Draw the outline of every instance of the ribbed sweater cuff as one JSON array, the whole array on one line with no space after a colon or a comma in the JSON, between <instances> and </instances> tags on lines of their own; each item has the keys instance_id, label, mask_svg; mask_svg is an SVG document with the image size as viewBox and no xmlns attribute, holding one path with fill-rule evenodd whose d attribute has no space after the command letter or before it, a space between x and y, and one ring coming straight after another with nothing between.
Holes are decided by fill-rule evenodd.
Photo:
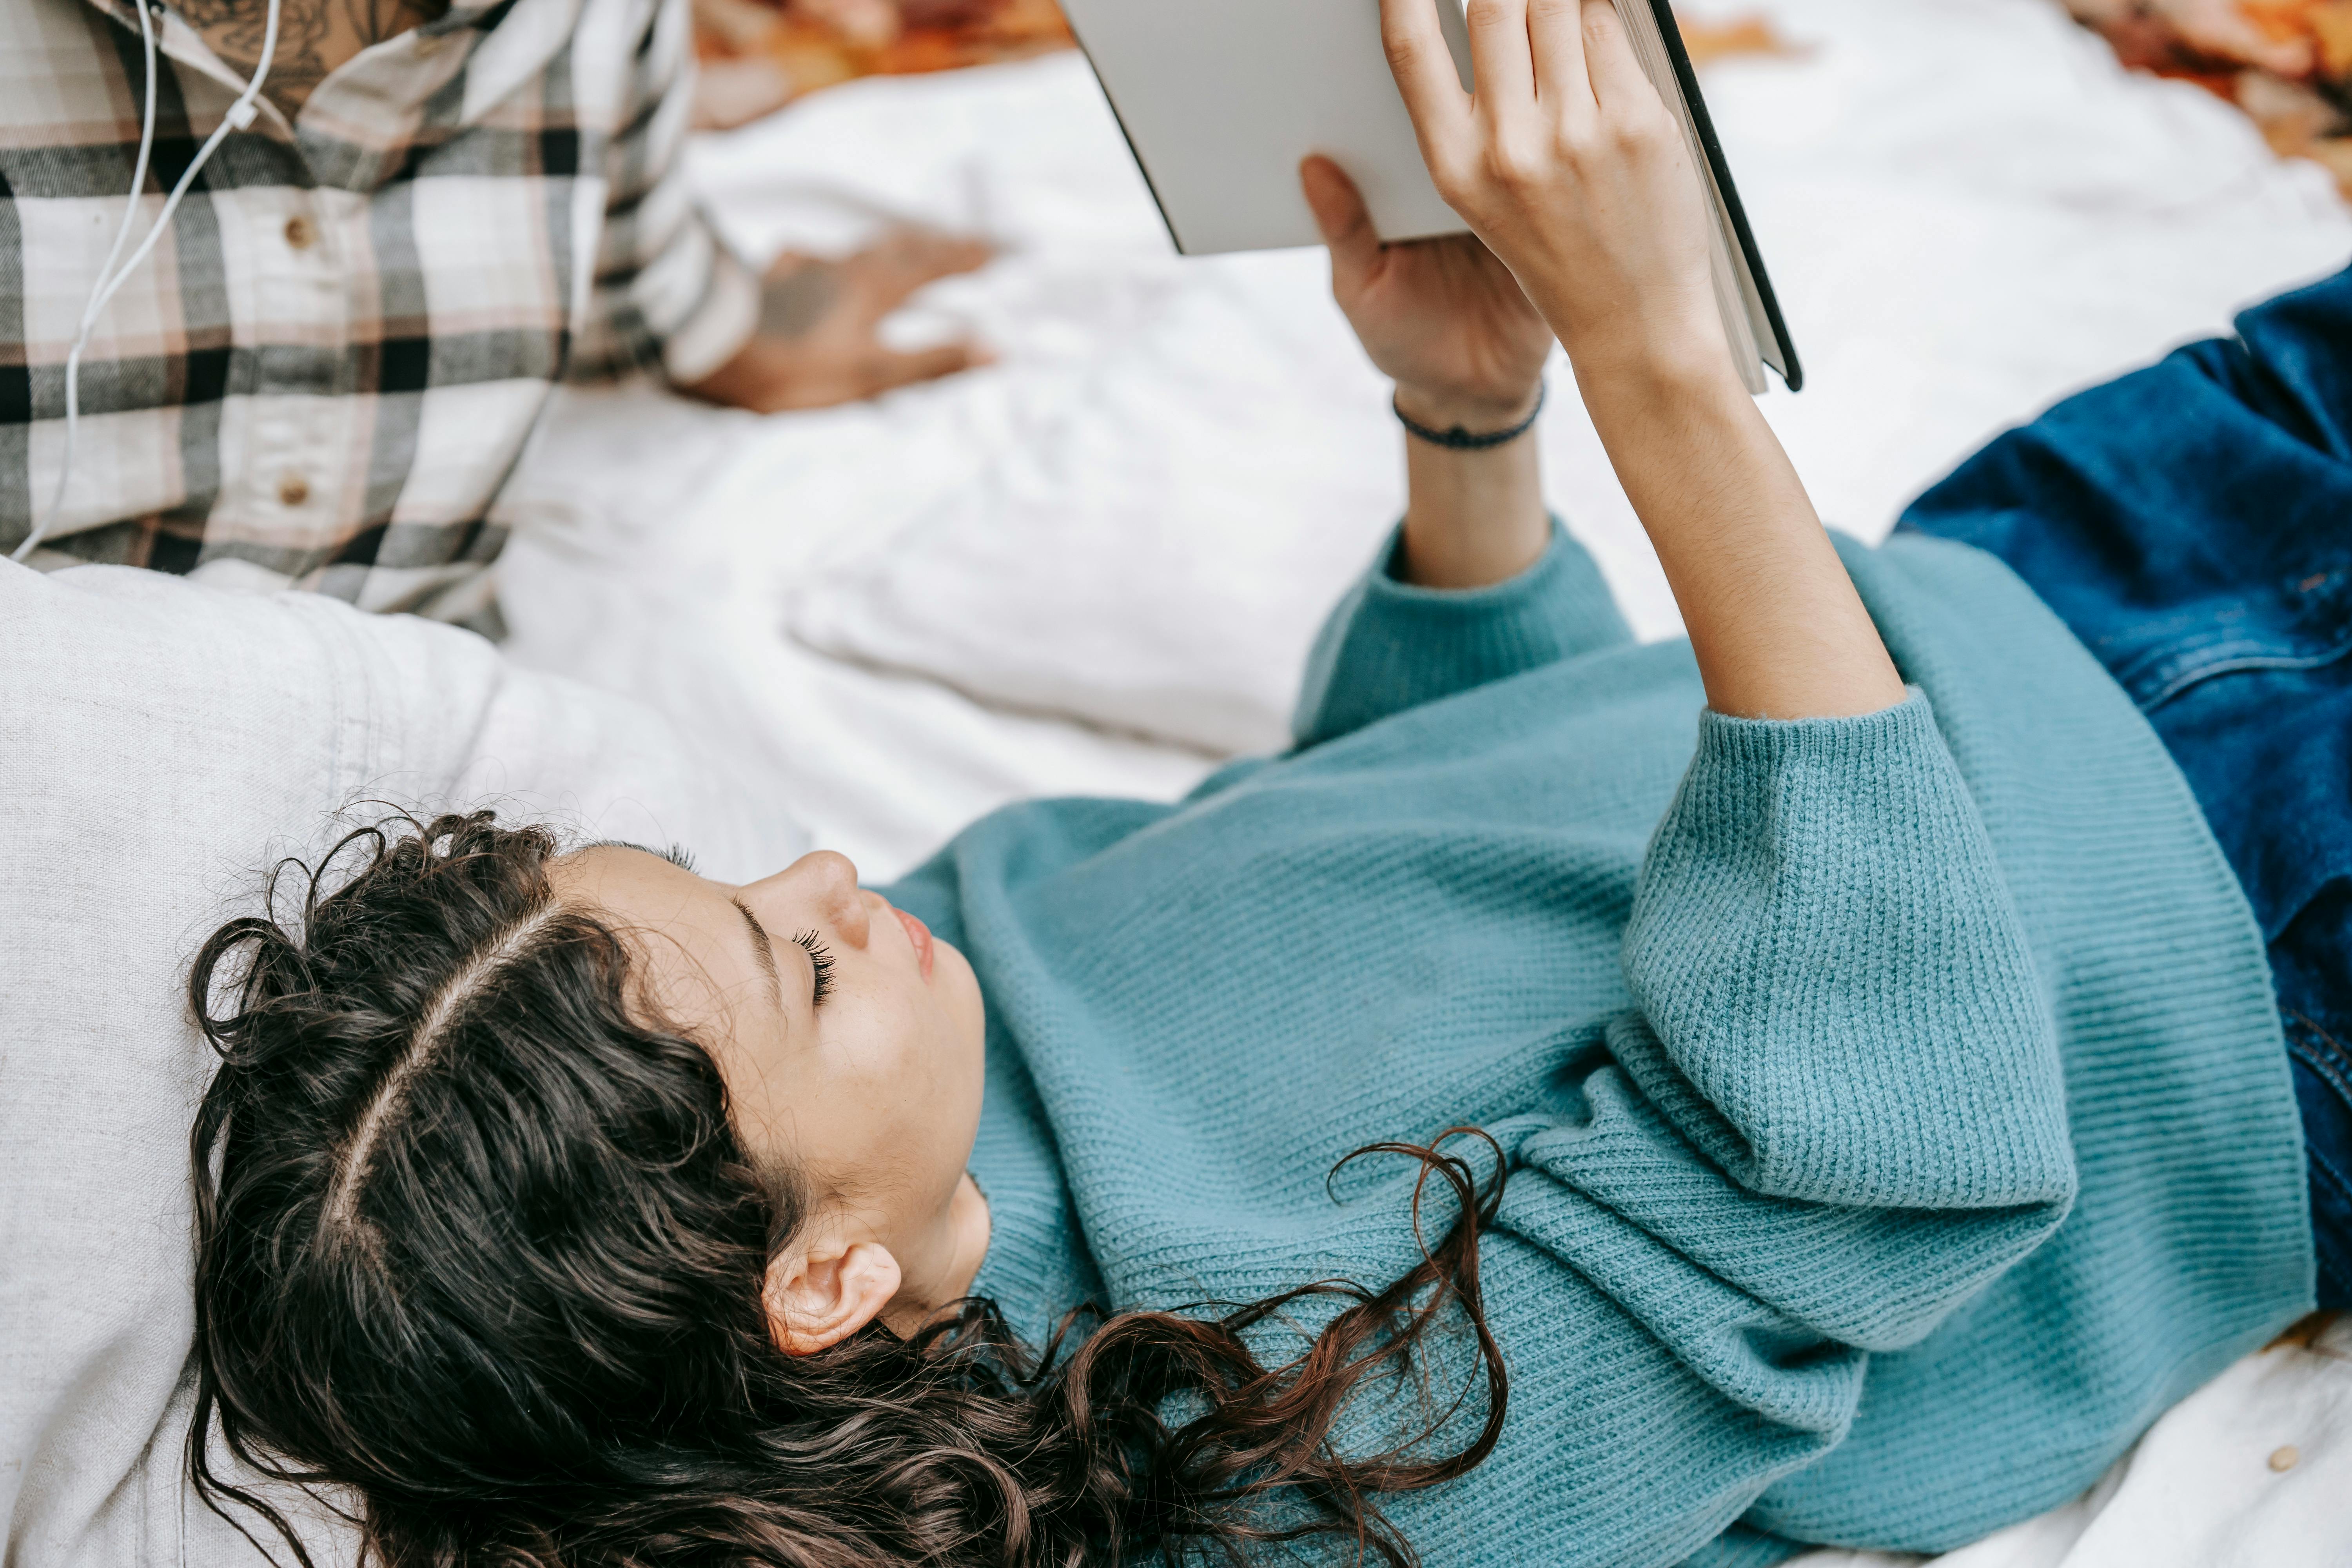
<instances>
[{"instance_id":1,"label":"ribbed sweater cuff","mask_svg":"<svg viewBox=\"0 0 2352 1568\"><path fill-rule=\"evenodd\" d=\"M1539 561L1505 582L1473 590L1433 589L1401 582L1395 574L1402 542L1401 526L1377 557L1373 567L1333 614L1311 658L1294 732L1303 746L1335 738L1396 712L1585 652L1630 642L1633 637L1592 558L1553 520L1551 542Z\"/></svg>"},{"instance_id":2,"label":"ribbed sweater cuff","mask_svg":"<svg viewBox=\"0 0 2352 1568\"><path fill-rule=\"evenodd\" d=\"M1913 748L1922 748L1931 757L1944 749L1928 700L1917 686L1909 686L1903 702L1861 715L1790 719L1753 719L1724 714L1710 708L1702 711L1696 768L1781 770L1822 765L1832 767L1911 753Z\"/></svg>"}]
</instances>

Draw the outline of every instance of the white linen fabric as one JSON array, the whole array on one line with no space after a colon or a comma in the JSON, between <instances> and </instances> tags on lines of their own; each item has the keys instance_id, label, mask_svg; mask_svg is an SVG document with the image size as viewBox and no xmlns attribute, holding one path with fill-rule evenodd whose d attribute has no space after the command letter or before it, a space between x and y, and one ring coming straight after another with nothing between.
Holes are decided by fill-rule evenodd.
<instances>
[{"instance_id":1,"label":"white linen fabric","mask_svg":"<svg viewBox=\"0 0 2352 1568\"><path fill-rule=\"evenodd\" d=\"M0 1515L9 1568L256 1562L254 1550L184 1491L191 1307L187 1131L211 1063L183 1002L188 960L207 932L251 910L270 857L314 854L337 824L373 819L378 800L415 808L488 802L593 836L692 843L719 876L763 872L799 853L805 837L726 765L629 700L510 667L473 634L409 617L372 617L315 595L236 595L131 568L81 567L49 576L0 561ZM333 1558L348 1553L344 1531L320 1529Z\"/></svg>"},{"instance_id":2,"label":"white linen fabric","mask_svg":"<svg viewBox=\"0 0 2352 1568\"><path fill-rule=\"evenodd\" d=\"M1069 57L948 80L861 82L691 152L690 164L721 225L744 252L849 247L887 216L984 230L1007 250L988 272L934 290L930 313L968 322L1007 351L1003 368L901 399L895 460L861 485L804 487L804 452L791 442L767 468L776 496L838 543L782 593L781 615L794 637L838 658L927 676L991 703L1137 731L1217 754L1277 745L1312 628L1401 507L1400 441L1378 379L1329 303L1319 251L1179 260L1084 63ZM1706 74L1707 93L1809 373L1803 395L1776 389L1763 404L1832 525L1876 538L1908 498L2000 426L2189 339L2223 330L2236 308L2339 267L2352 255L2352 217L2317 165L2275 159L2246 118L2200 89L2130 73L2049 0L1769 0L1761 7L1801 55L1727 61ZM1642 635L1678 630L1670 595L1562 366L1540 428L1551 500L1599 558Z\"/></svg>"}]
</instances>

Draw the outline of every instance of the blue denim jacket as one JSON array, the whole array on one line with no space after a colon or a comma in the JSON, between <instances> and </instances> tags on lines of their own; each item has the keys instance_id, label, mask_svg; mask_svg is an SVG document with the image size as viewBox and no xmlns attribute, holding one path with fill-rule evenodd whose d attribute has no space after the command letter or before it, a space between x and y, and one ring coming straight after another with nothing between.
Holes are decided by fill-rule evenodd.
<instances>
[{"instance_id":1,"label":"blue denim jacket","mask_svg":"<svg viewBox=\"0 0 2352 1568\"><path fill-rule=\"evenodd\" d=\"M2076 395L1984 448L1913 505L1902 527L1972 543L2002 558L2061 616L2142 709L2190 783L2264 930L2293 1054L2309 1154L2324 1304L2352 1306L2352 269L2246 311L2234 336L2192 343L2153 366Z\"/></svg>"}]
</instances>

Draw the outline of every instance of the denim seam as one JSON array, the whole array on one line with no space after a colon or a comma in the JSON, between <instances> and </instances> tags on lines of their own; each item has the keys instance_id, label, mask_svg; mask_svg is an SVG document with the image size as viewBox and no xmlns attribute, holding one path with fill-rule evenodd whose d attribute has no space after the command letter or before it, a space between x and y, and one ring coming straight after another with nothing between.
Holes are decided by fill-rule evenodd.
<instances>
[{"instance_id":1,"label":"denim seam","mask_svg":"<svg viewBox=\"0 0 2352 1568\"><path fill-rule=\"evenodd\" d=\"M2315 1183L2323 1179L2331 1186L2339 1200L2352 1202L2352 1180L2332 1161L2317 1151L2307 1148L2307 1178Z\"/></svg>"},{"instance_id":2,"label":"denim seam","mask_svg":"<svg viewBox=\"0 0 2352 1568\"><path fill-rule=\"evenodd\" d=\"M2337 1060L2338 1051L2325 1047L2336 1046L2334 1038L2307 1020L2291 1017L2287 1041L2289 1052L2307 1068L2352 1110L2352 1078L2347 1078L2346 1067ZM2352 1204L2352 1176L2306 1135L2305 1142L2308 1179L2315 1184L2324 1177L2338 1200Z\"/></svg>"},{"instance_id":3,"label":"denim seam","mask_svg":"<svg viewBox=\"0 0 2352 1568\"><path fill-rule=\"evenodd\" d=\"M2352 1106L2352 1058L2347 1058L2334 1037L2305 1018L2291 1017L2287 1041L2289 1050L2329 1083L2348 1104Z\"/></svg>"},{"instance_id":4,"label":"denim seam","mask_svg":"<svg viewBox=\"0 0 2352 1568\"><path fill-rule=\"evenodd\" d=\"M2139 697L2135 689L2135 701L2144 713L2151 711L2204 681L2231 674L2315 670L2336 662L2352 653L2352 637L2325 652L2307 655L2221 653L2209 649L2198 655L2177 654L2158 662L2158 666L2186 664L2186 668L2176 668L2160 679L2153 695ZM2136 688L2146 676L2117 679L2128 689Z\"/></svg>"}]
</instances>

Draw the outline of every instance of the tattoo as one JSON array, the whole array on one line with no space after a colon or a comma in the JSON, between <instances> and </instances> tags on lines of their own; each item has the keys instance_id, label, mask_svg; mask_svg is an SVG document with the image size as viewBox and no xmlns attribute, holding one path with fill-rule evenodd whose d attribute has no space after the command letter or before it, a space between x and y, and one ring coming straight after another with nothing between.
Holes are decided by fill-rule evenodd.
<instances>
[{"instance_id":1,"label":"tattoo","mask_svg":"<svg viewBox=\"0 0 2352 1568\"><path fill-rule=\"evenodd\" d=\"M447 10L447 0L281 0L278 36L265 89L272 98L299 105L327 75L366 47L436 18ZM260 61L267 33L268 0L177 0L176 11L231 68L248 75Z\"/></svg>"},{"instance_id":2,"label":"tattoo","mask_svg":"<svg viewBox=\"0 0 2352 1568\"><path fill-rule=\"evenodd\" d=\"M789 341L804 337L832 312L841 295L840 264L811 258L764 285L758 331L764 337Z\"/></svg>"}]
</instances>

